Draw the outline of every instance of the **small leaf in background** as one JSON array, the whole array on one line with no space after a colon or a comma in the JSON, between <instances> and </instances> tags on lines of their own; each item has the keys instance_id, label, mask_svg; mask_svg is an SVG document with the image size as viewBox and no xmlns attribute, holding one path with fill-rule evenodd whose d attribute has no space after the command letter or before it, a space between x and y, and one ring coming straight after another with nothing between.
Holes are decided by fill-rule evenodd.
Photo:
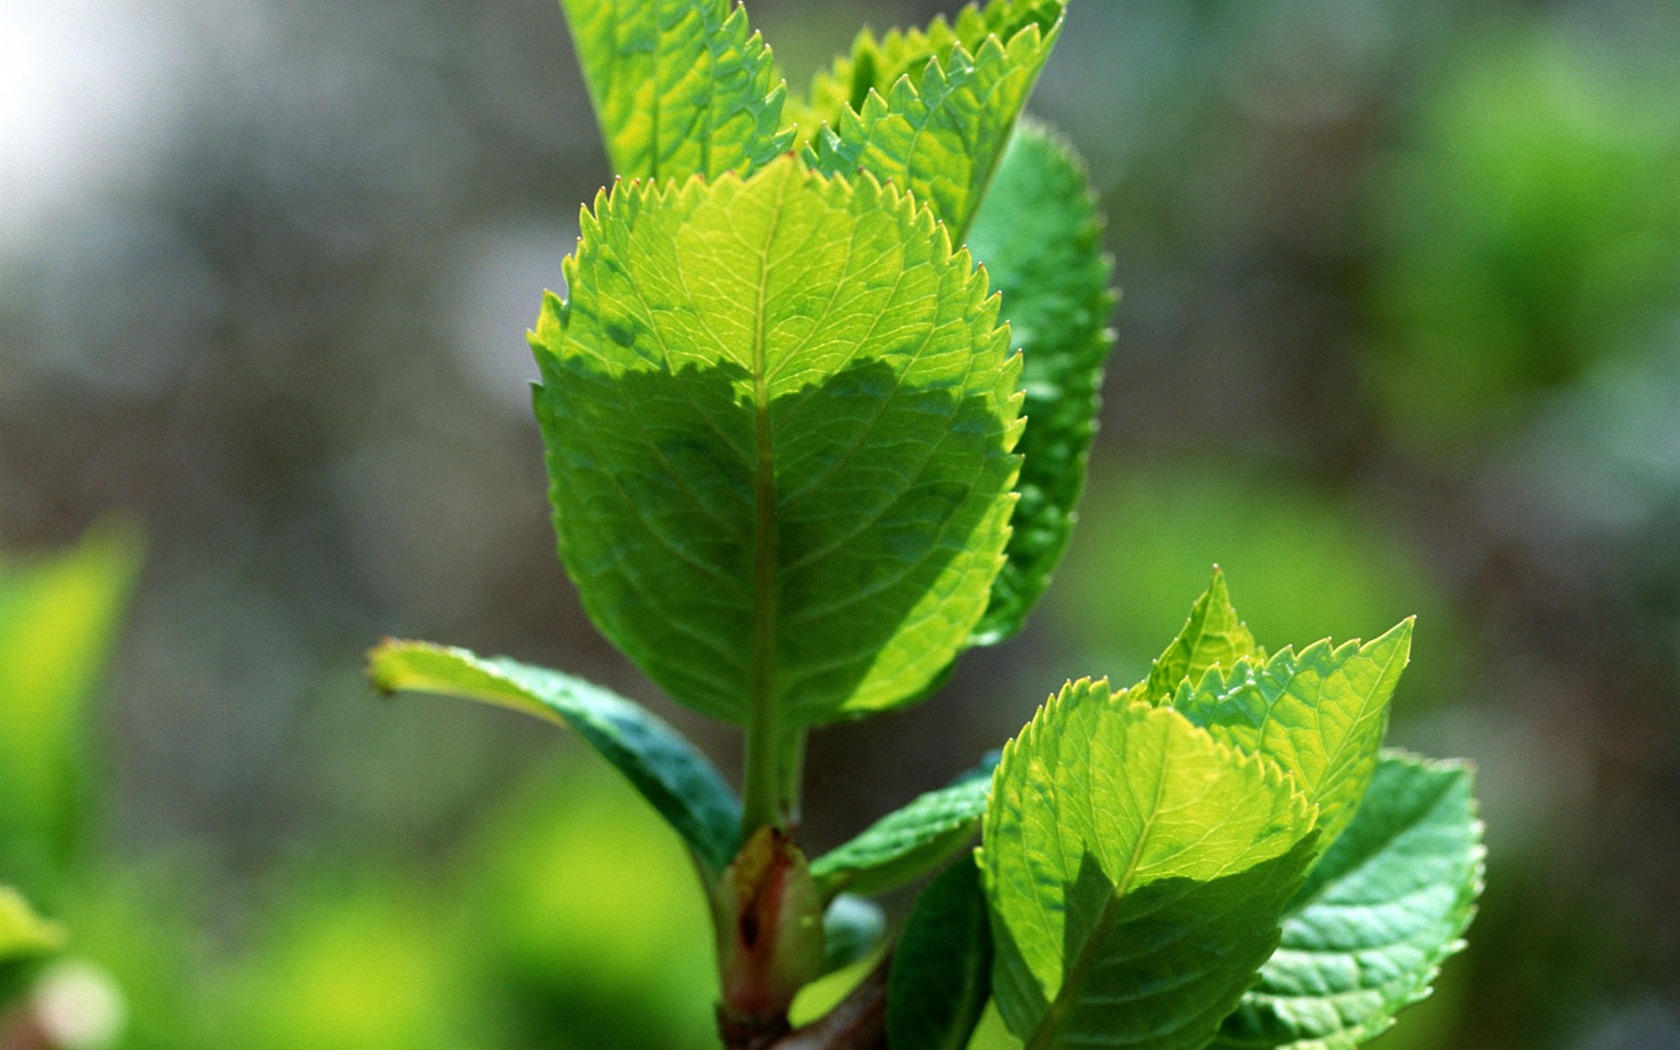
<instances>
[{"instance_id":1,"label":"small leaf in background","mask_svg":"<svg viewBox=\"0 0 1680 1050\"><path fill-rule=\"evenodd\" d=\"M22 874L54 879L76 835L85 799L84 764L90 705L140 566L141 541L131 529L105 526L91 531L76 548L53 556L27 559L0 556L0 801L0 860L6 861L8 878Z\"/></svg>"},{"instance_id":2,"label":"small leaf in background","mask_svg":"<svg viewBox=\"0 0 1680 1050\"><path fill-rule=\"evenodd\" d=\"M1175 639L1154 663L1148 678L1128 692L1129 698L1157 702L1169 700L1187 679L1194 686L1212 666L1234 667L1239 660L1265 657L1252 634L1231 605L1224 573L1216 565L1209 590L1197 599L1185 624Z\"/></svg>"},{"instance_id":3,"label":"small leaf in background","mask_svg":"<svg viewBox=\"0 0 1680 1050\"><path fill-rule=\"evenodd\" d=\"M1246 660L1231 669L1213 668L1198 682L1184 682L1171 702L1178 711L1226 744L1269 757L1294 776L1296 784L1319 808L1320 848L1327 848L1354 814L1374 772L1386 727L1389 703L1409 656L1414 622L1409 618L1369 643L1348 642L1335 647L1326 639L1297 652L1286 648L1258 666Z\"/></svg>"},{"instance_id":4,"label":"small leaf in background","mask_svg":"<svg viewBox=\"0 0 1680 1050\"><path fill-rule=\"evenodd\" d=\"M1172 709L1131 703L1115 697L1104 681L1068 684L1004 750L984 824L981 858L997 953L992 985L999 1009L1009 1028L1031 1048L1123 1046L1155 1050L1200 1047L1211 1038L1279 941L1278 923L1313 857L1315 810L1273 761L1228 747Z\"/></svg>"},{"instance_id":5,"label":"small leaf in background","mask_svg":"<svg viewBox=\"0 0 1680 1050\"><path fill-rule=\"evenodd\" d=\"M1010 326L1012 345L1022 351L1025 429L1016 450L1023 458L1005 565L994 582L988 610L973 634L975 644L993 644L1014 635L1043 593L1071 535L1077 503L1084 487L1087 457L1094 435L1103 365L1113 341L1108 323L1116 298L1109 284L1112 267L1102 248L1102 223L1081 162L1069 144L1037 125L1025 121L1016 127L970 230L967 244L1002 298L1002 314Z\"/></svg>"},{"instance_id":6,"label":"small leaf in background","mask_svg":"<svg viewBox=\"0 0 1680 1050\"><path fill-rule=\"evenodd\" d=\"M1385 1031L1399 1009L1426 996L1443 960L1460 948L1482 884L1484 850L1472 792L1472 772L1462 764L1431 761L1388 751L1381 758L1367 794L1351 823L1318 863L1284 917L1282 942L1224 1026L1215 1046L1225 1050L1278 1047L1293 1050L1337 1050L1352 1047Z\"/></svg>"},{"instance_id":7,"label":"small leaf in background","mask_svg":"<svg viewBox=\"0 0 1680 1050\"><path fill-rule=\"evenodd\" d=\"M964 856L928 884L917 897L899 939L890 969L887 997L887 1039L892 1050L964 1050L990 996L992 941L986 901L978 868L971 856Z\"/></svg>"},{"instance_id":8,"label":"small leaf in background","mask_svg":"<svg viewBox=\"0 0 1680 1050\"><path fill-rule=\"evenodd\" d=\"M768 707L788 730L908 703L946 668L983 612L1007 535L1017 457L1019 358L1009 352L983 277L913 200L871 178L827 179L785 156L750 176L664 187L622 182L585 217L578 252L566 264L571 300L548 299L532 341L543 377L535 402L547 449L559 550L586 609L602 632L677 700L706 714L743 724Z\"/></svg>"},{"instance_id":9,"label":"small leaf in background","mask_svg":"<svg viewBox=\"0 0 1680 1050\"><path fill-rule=\"evenodd\" d=\"M24 897L15 889L9 886L0 885L0 961L40 954L54 949L62 943L65 935L62 927L39 916Z\"/></svg>"},{"instance_id":10,"label":"small leaf in background","mask_svg":"<svg viewBox=\"0 0 1680 1050\"><path fill-rule=\"evenodd\" d=\"M674 728L633 702L575 677L499 657L482 658L466 650L421 642L388 640L369 653L369 677L381 691L411 690L445 694L512 708L571 728L631 782L680 835L713 878L732 860L739 846L741 805L730 787L707 758Z\"/></svg>"},{"instance_id":11,"label":"small leaf in background","mask_svg":"<svg viewBox=\"0 0 1680 1050\"><path fill-rule=\"evenodd\" d=\"M832 973L864 959L878 948L886 932L886 917L881 907L867 898L842 892L831 900L823 914L824 944L823 974Z\"/></svg>"},{"instance_id":12,"label":"small leaf in background","mask_svg":"<svg viewBox=\"0 0 1680 1050\"><path fill-rule=\"evenodd\" d=\"M744 172L788 149L792 133L779 133L785 88L760 35L749 31L745 9L726 0L641 0L632 4L607 0L561 0L615 172L626 178L681 179L698 173L709 178L730 170Z\"/></svg>"},{"instance_id":13,"label":"small leaf in background","mask_svg":"<svg viewBox=\"0 0 1680 1050\"><path fill-rule=\"evenodd\" d=\"M946 786L923 794L905 806L877 820L857 836L811 862L811 871L826 896L844 889L864 894L881 892L914 879L951 856L977 834L991 788L991 777L1000 756L994 752Z\"/></svg>"},{"instance_id":14,"label":"small leaf in background","mask_svg":"<svg viewBox=\"0 0 1680 1050\"><path fill-rule=\"evenodd\" d=\"M959 241L964 237L1019 115L1061 28L1060 17L1046 26L1033 17L1005 37L988 28L971 42L955 39L908 63L904 75L867 88L860 105L854 99L839 111L837 121L816 132L806 159L821 172L847 174L862 170L906 188L917 199L930 205ZM867 63L853 55L854 73ZM878 56L868 63L878 68L884 64ZM854 96L862 83L851 85Z\"/></svg>"}]
</instances>

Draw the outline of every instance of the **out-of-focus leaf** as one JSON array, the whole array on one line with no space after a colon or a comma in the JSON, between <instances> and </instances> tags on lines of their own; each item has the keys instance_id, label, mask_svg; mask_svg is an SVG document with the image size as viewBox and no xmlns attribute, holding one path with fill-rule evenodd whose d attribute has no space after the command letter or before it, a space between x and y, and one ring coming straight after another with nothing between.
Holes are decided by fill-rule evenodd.
<instances>
[{"instance_id":1,"label":"out-of-focus leaf","mask_svg":"<svg viewBox=\"0 0 1680 1050\"><path fill-rule=\"evenodd\" d=\"M887 1038L891 1050L964 1050L990 995L992 940L986 902L978 869L971 856L963 856L919 893L901 934L890 969L887 998Z\"/></svg>"},{"instance_id":2,"label":"out-of-focus leaf","mask_svg":"<svg viewBox=\"0 0 1680 1050\"><path fill-rule=\"evenodd\" d=\"M24 897L11 886L0 886L0 961L40 954L54 949L63 942L64 932L60 926L39 916Z\"/></svg>"},{"instance_id":3,"label":"out-of-focus leaf","mask_svg":"<svg viewBox=\"0 0 1680 1050\"><path fill-rule=\"evenodd\" d=\"M115 631L140 565L140 538L124 527L94 529L74 550L42 559L0 558L0 801L0 855L10 862L9 876L38 871L45 877L61 863L77 830L85 788L83 766L91 698L103 672Z\"/></svg>"},{"instance_id":4,"label":"out-of-focus leaf","mask_svg":"<svg viewBox=\"0 0 1680 1050\"><path fill-rule=\"evenodd\" d=\"M812 861L811 872L827 896L843 888L862 894L876 893L910 881L946 860L977 834L991 788L991 777L1000 756L994 752L945 787L927 792L900 809L882 817L851 840Z\"/></svg>"},{"instance_id":5,"label":"out-of-focus leaf","mask_svg":"<svg viewBox=\"0 0 1680 1050\"><path fill-rule=\"evenodd\" d=\"M789 731L912 701L950 662L983 612L1007 535L1017 457L1019 357L1010 355L983 277L910 197L871 178L823 178L786 156L751 176L671 186L622 183L585 215L578 251L566 264L570 301L548 298L532 341L543 377L535 402L547 448L559 549L586 609L603 632L679 701L714 717L746 724L768 712Z\"/></svg>"},{"instance_id":6,"label":"out-of-focus leaf","mask_svg":"<svg viewBox=\"0 0 1680 1050\"><path fill-rule=\"evenodd\" d=\"M1435 762L1392 752L1383 755L1364 801L1346 830L1322 857L1284 917L1282 942L1224 1026L1214 1046L1224 1050L1279 1047L1289 1050L1344 1050L1374 1037L1391 1025L1395 1012L1426 995L1443 960L1459 949L1482 885L1483 851L1469 768L1457 763Z\"/></svg>"},{"instance_id":7,"label":"out-of-focus leaf","mask_svg":"<svg viewBox=\"0 0 1680 1050\"><path fill-rule=\"evenodd\" d=\"M841 892L828 905L823 916L825 958L823 968L825 974L834 972L865 958L879 946L886 931L885 914L879 905L864 897Z\"/></svg>"},{"instance_id":8,"label":"out-of-focus leaf","mask_svg":"<svg viewBox=\"0 0 1680 1050\"><path fill-rule=\"evenodd\" d=\"M741 805L730 787L706 757L672 727L637 704L575 677L499 657L480 657L466 650L423 642L388 640L369 653L369 677L383 691L412 690L452 695L512 708L571 728L630 781L681 836L713 878L727 866L740 845Z\"/></svg>"}]
</instances>

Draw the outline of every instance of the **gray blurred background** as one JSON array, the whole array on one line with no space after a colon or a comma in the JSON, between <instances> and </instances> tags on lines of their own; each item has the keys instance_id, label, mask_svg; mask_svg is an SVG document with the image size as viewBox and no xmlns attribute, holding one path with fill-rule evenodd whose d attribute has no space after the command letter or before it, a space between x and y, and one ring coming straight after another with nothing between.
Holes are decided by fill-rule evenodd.
<instances>
[{"instance_id":1,"label":"gray blurred background","mask_svg":"<svg viewBox=\"0 0 1680 1050\"><path fill-rule=\"evenodd\" d=\"M523 333L576 237L578 206L611 178L558 9L548 0L469 4L424 0L0 0L0 549L60 549L113 515L137 522L148 539L144 573L107 678L98 752L108 777L97 835L110 901L86 909L87 951L123 979L132 1047L705 1046L708 959L698 897L668 840L572 740L516 716L439 700L378 701L360 680L361 654L384 634L430 638L562 667L650 703L735 770L734 734L674 709L593 632L554 557ZM1103 199L1122 302L1082 525L1056 585L1019 640L966 658L950 686L918 710L822 733L811 758L806 839L818 850L958 771L1014 732L1065 678L1100 673L1130 683L1172 635L1217 562L1263 644L1371 636L1417 613L1417 649L1395 704L1392 743L1476 760L1490 855L1484 910L1437 990L1378 1046L1639 1050L1680 1048L1680 6L1666 0L1469 4L1445 0L1079 0L1030 108L1076 142ZM860 27L918 24L955 3L753 0L748 9L797 85Z\"/></svg>"}]
</instances>

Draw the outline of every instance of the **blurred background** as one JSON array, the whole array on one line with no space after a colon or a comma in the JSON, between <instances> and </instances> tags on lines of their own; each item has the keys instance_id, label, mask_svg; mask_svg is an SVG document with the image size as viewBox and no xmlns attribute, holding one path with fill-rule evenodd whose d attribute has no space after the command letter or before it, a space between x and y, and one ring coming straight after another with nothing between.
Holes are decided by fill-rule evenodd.
<instances>
[{"instance_id":1,"label":"blurred background","mask_svg":"<svg viewBox=\"0 0 1680 1050\"><path fill-rule=\"evenodd\" d=\"M735 770L734 735L671 707L590 628L554 556L523 333L576 237L576 211L610 176L560 16L551 0L466 5L438 0L4 0L0 32L0 567L16 584L72 564L89 592L72 667L107 671L88 712L79 842L0 872L70 930L69 954L102 974L121 1047L373 1050L710 1046L711 961L701 899L674 839L578 742L519 716L441 700L379 701L359 677L363 651L385 634L435 639L566 668L651 704ZM1031 108L1072 136L1103 198L1122 301L1082 526L1051 594L1015 643L968 655L949 687L919 709L819 735L809 768L807 841L817 851L973 763L1070 675L1142 676L1218 563L1263 644L1371 636L1417 613L1415 658L1395 702L1391 743L1476 761L1489 851L1488 889L1468 947L1379 1047L1667 1050L1680 1047L1680 6L1666 0L1468 4L1446 0L1079 0ZM749 11L799 85L860 26L917 24L956 3L754 0Z\"/></svg>"}]
</instances>

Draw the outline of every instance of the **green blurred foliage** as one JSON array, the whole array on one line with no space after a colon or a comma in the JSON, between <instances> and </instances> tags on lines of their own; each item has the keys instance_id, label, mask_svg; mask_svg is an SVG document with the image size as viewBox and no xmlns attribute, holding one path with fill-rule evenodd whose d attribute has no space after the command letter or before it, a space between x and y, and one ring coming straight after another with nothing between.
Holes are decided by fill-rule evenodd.
<instances>
[{"instance_id":1,"label":"green blurred foliage","mask_svg":"<svg viewBox=\"0 0 1680 1050\"><path fill-rule=\"evenodd\" d=\"M1597 360L1639 353L1662 331L1664 310L1680 302L1680 65L1609 54L1619 43L1560 20L1514 26L1491 19L1462 35L1392 153L1381 158L1371 183L1375 252L1371 299L1377 329L1367 374L1385 412L1402 437L1427 443L1437 455L1461 444L1501 436L1530 416L1537 394L1577 381Z\"/></svg>"}]
</instances>

